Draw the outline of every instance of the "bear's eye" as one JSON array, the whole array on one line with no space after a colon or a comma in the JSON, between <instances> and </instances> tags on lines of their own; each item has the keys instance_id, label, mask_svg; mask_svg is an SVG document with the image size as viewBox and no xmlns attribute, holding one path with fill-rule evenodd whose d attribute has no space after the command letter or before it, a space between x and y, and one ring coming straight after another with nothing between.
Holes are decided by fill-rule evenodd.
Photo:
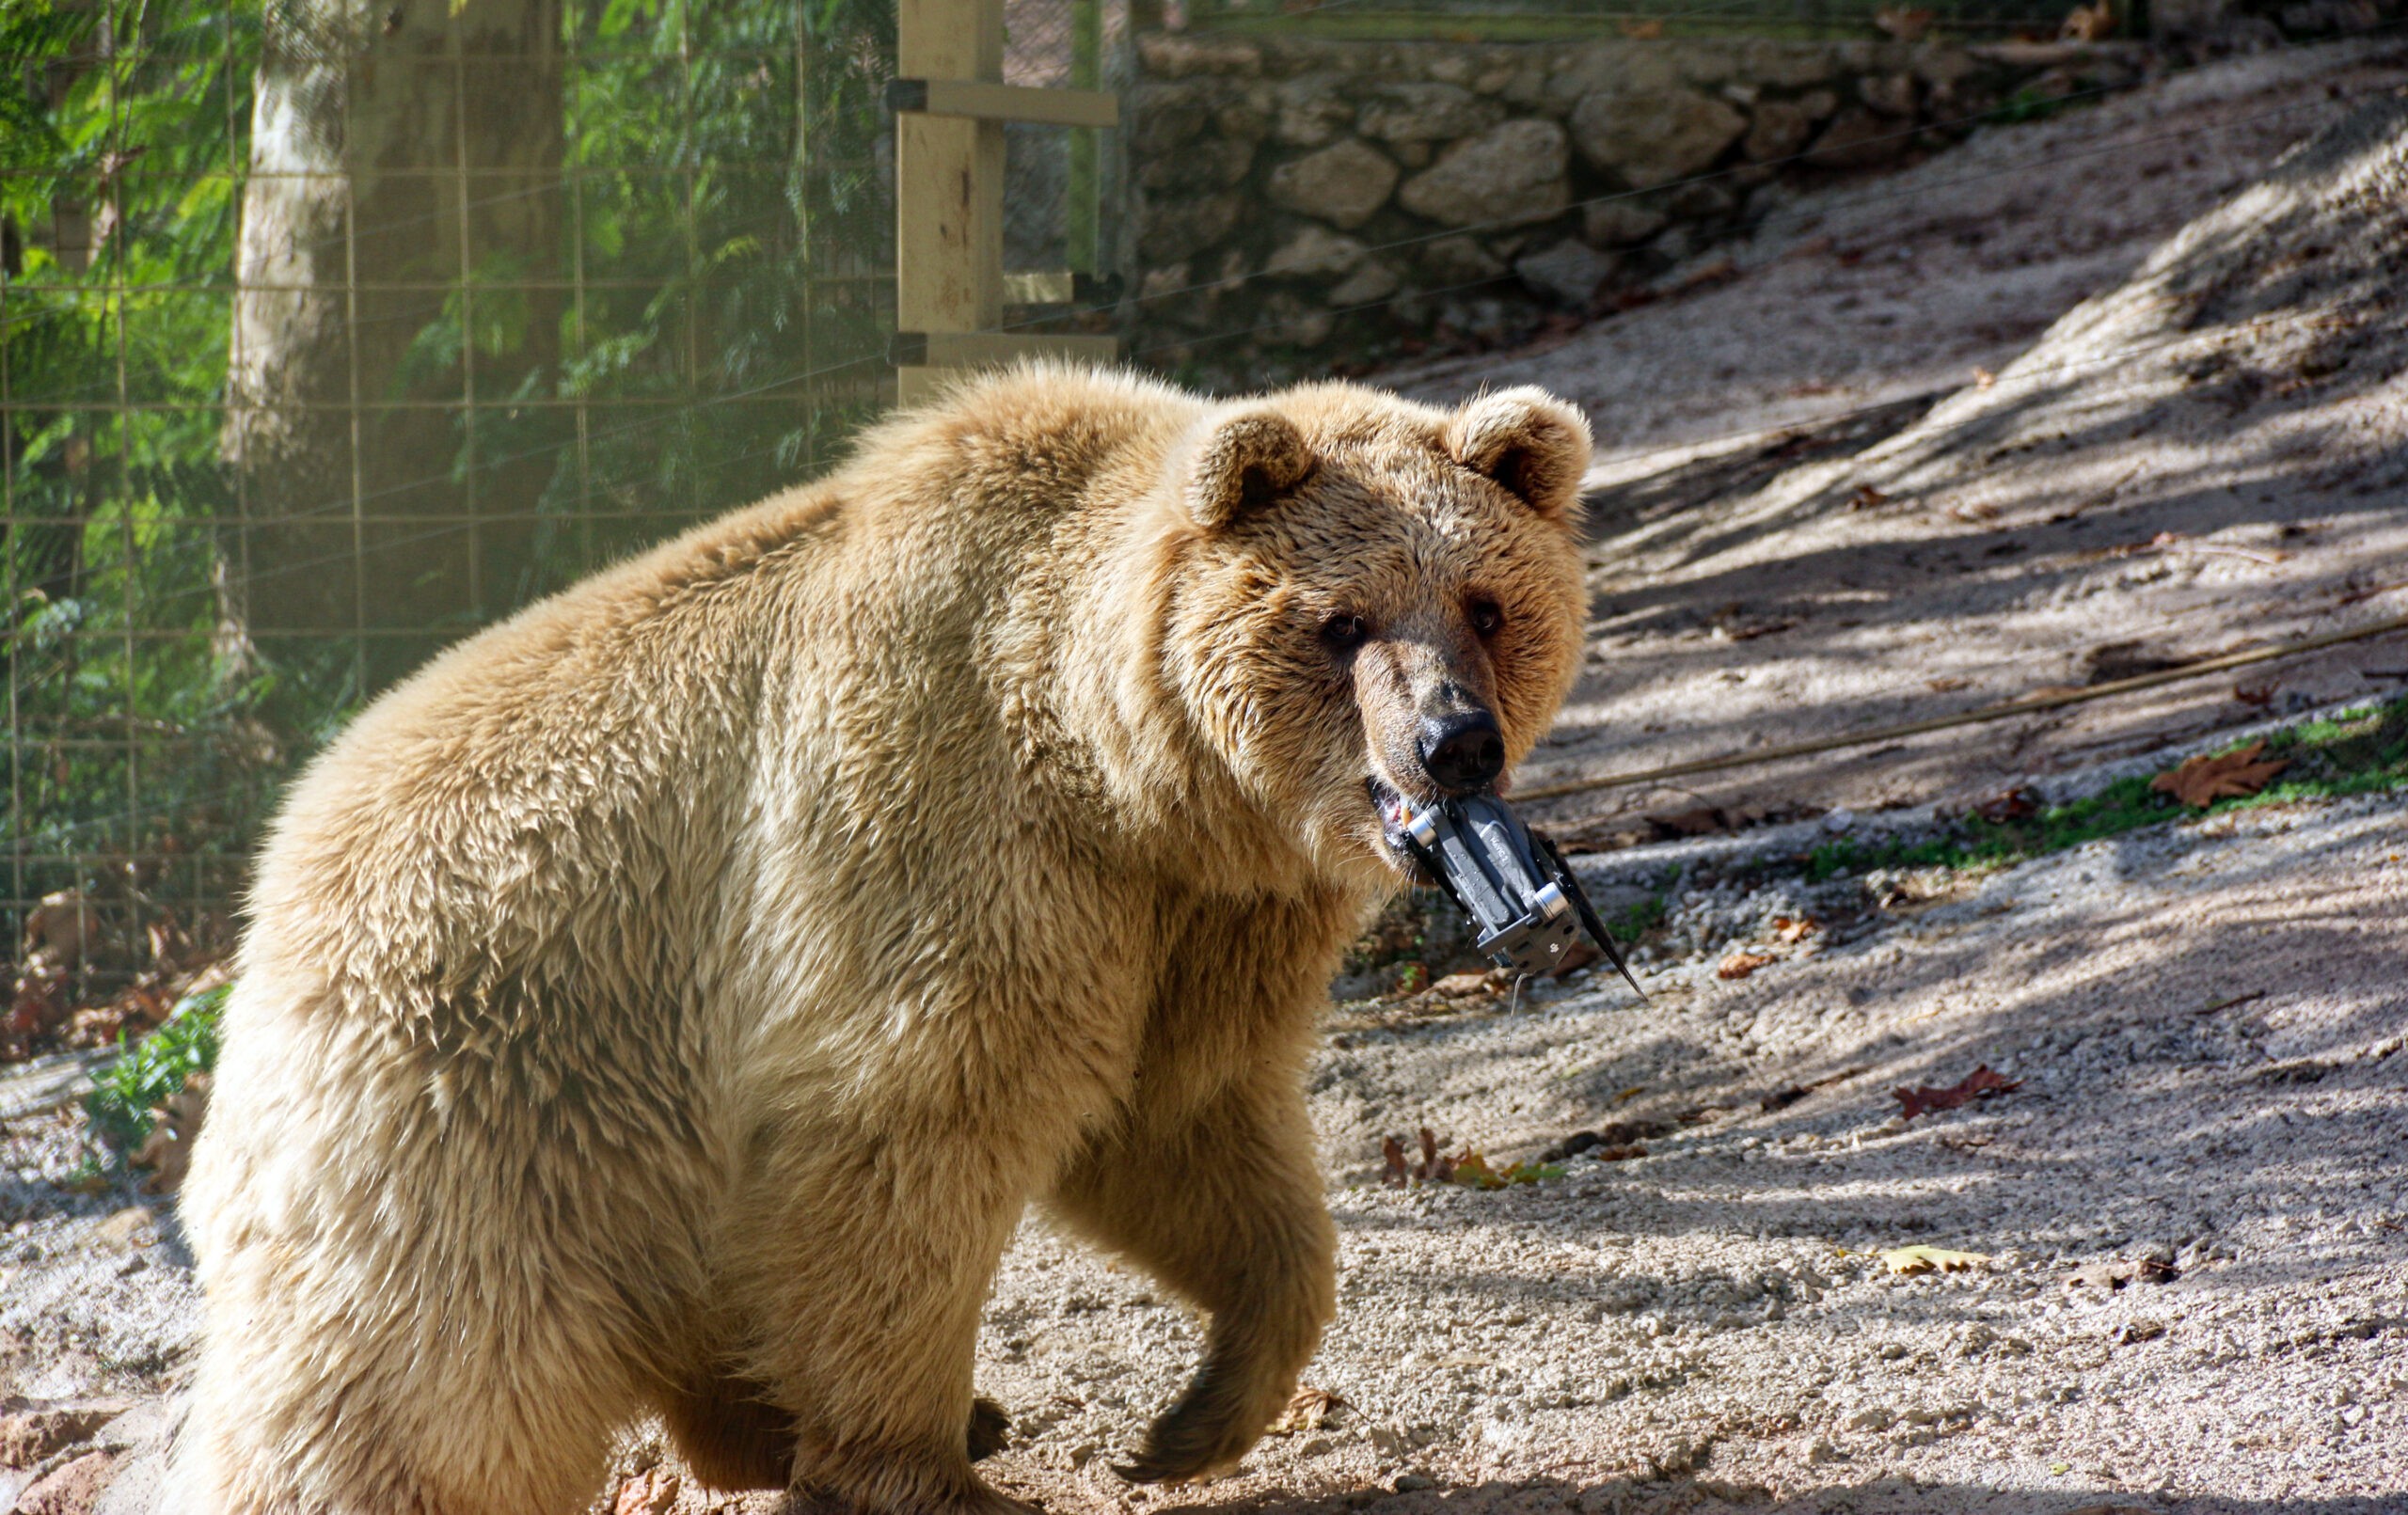
<instances>
[{"instance_id":1,"label":"bear's eye","mask_svg":"<svg viewBox=\"0 0 2408 1515\"><path fill-rule=\"evenodd\" d=\"M1501 628L1504 618L1502 609L1495 601L1483 598L1472 602L1468 608L1471 624L1476 633L1483 638L1492 637Z\"/></svg>"},{"instance_id":2,"label":"bear's eye","mask_svg":"<svg viewBox=\"0 0 2408 1515\"><path fill-rule=\"evenodd\" d=\"M1330 617L1323 624L1320 635L1323 642L1335 653L1345 654L1357 650L1369 637L1369 625L1361 616L1350 613L1340 613Z\"/></svg>"}]
</instances>

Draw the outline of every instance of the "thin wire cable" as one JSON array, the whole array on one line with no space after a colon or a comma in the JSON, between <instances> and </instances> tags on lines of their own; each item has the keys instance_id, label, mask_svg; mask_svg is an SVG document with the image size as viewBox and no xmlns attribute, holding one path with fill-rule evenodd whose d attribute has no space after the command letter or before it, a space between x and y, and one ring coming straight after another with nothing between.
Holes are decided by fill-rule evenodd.
<instances>
[{"instance_id":1,"label":"thin wire cable","mask_svg":"<svg viewBox=\"0 0 2408 1515\"><path fill-rule=\"evenodd\" d=\"M1521 801L1545 801L1607 789L1658 782L1669 779L1762 765L1807 756L1891 742L1941 731L2042 713L2116 697L2271 661L2286 660L2339 645L2408 631L2408 616L2383 623L2201 661L2073 690L2031 695L1978 709L1734 754L1513 790L1513 797Z\"/></svg>"}]
</instances>

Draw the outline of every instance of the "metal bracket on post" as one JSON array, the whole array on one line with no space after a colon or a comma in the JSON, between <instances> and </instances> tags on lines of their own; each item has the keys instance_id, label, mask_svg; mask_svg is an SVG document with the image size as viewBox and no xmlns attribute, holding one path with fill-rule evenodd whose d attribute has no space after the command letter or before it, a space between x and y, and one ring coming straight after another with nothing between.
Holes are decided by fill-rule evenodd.
<instances>
[{"instance_id":1,"label":"metal bracket on post","mask_svg":"<svg viewBox=\"0 0 2408 1515\"><path fill-rule=\"evenodd\" d=\"M896 117L896 339L890 351L897 369L897 402L908 406L941 393L947 371L1004 364L1024 355L1048 355L1087 362L1109 362L1118 355L1115 338L1004 333L1000 328L1007 293L1002 265L1005 122L1091 128L1117 124L1117 99L1101 91L1038 89L1002 84L1003 28L1002 0L898 0L897 73L885 97ZM1014 294L1033 292L1024 278Z\"/></svg>"}]
</instances>

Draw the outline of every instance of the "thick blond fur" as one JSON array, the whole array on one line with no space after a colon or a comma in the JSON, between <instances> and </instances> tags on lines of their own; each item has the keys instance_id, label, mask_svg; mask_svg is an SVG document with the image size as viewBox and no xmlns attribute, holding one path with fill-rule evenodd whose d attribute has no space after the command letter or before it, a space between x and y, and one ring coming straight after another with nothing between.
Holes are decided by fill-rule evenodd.
<instances>
[{"instance_id":1,"label":"thick blond fur","mask_svg":"<svg viewBox=\"0 0 2408 1515\"><path fill-rule=\"evenodd\" d=\"M1491 704L1515 758L1544 731L1575 669L1583 600L1571 516L1587 434L1576 412L1522 390L1448 413L1336 385L1220 405L1136 379L1035 368L981 382L871 433L843 472L692 531L452 650L362 715L299 782L261 859L212 1113L187 1191L208 1308L195 1412L182 1446L180 1515L544 1515L585 1507L615 1431L658 1412L699 1473L724 1485L788 1485L797 1507L939 1512L1012 1507L972 1472L996 1426L972 1394L973 1342L993 1267L1029 1202L1155 1274L1209 1317L1207 1357L1191 1390L1154 1425L1133 1474L1183 1478L1230 1465L1281 1406L1333 1308L1332 1244L1299 1080L1323 986L1366 906L1401 882L1364 780L1424 795L1410 730L1438 684ZM1332 649L1324 625L1345 612L1372 628L1359 655ZM1503 627L1483 638L1465 619L1474 600L1503 608Z\"/></svg>"}]
</instances>

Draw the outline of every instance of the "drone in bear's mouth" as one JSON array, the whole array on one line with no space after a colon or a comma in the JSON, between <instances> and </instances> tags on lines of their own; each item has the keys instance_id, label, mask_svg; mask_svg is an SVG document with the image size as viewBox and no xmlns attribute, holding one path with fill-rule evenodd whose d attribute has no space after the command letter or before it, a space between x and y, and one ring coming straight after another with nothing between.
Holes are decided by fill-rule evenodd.
<instances>
[{"instance_id":1,"label":"drone in bear's mouth","mask_svg":"<svg viewBox=\"0 0 2408 1515\"><path fill-rule=\"evenodd\" d=\"M1554 972L1584 927L1605 956L1641 999L1645 996L1566 860L1549 839L1528 829L1514 813L1491 792L1418 804L1375 779L1366 781L1389 845L1413 862L1463 909L1478 932L1474 946L1500 968L1517 974Z\"/></svg>"}]
</instances>

